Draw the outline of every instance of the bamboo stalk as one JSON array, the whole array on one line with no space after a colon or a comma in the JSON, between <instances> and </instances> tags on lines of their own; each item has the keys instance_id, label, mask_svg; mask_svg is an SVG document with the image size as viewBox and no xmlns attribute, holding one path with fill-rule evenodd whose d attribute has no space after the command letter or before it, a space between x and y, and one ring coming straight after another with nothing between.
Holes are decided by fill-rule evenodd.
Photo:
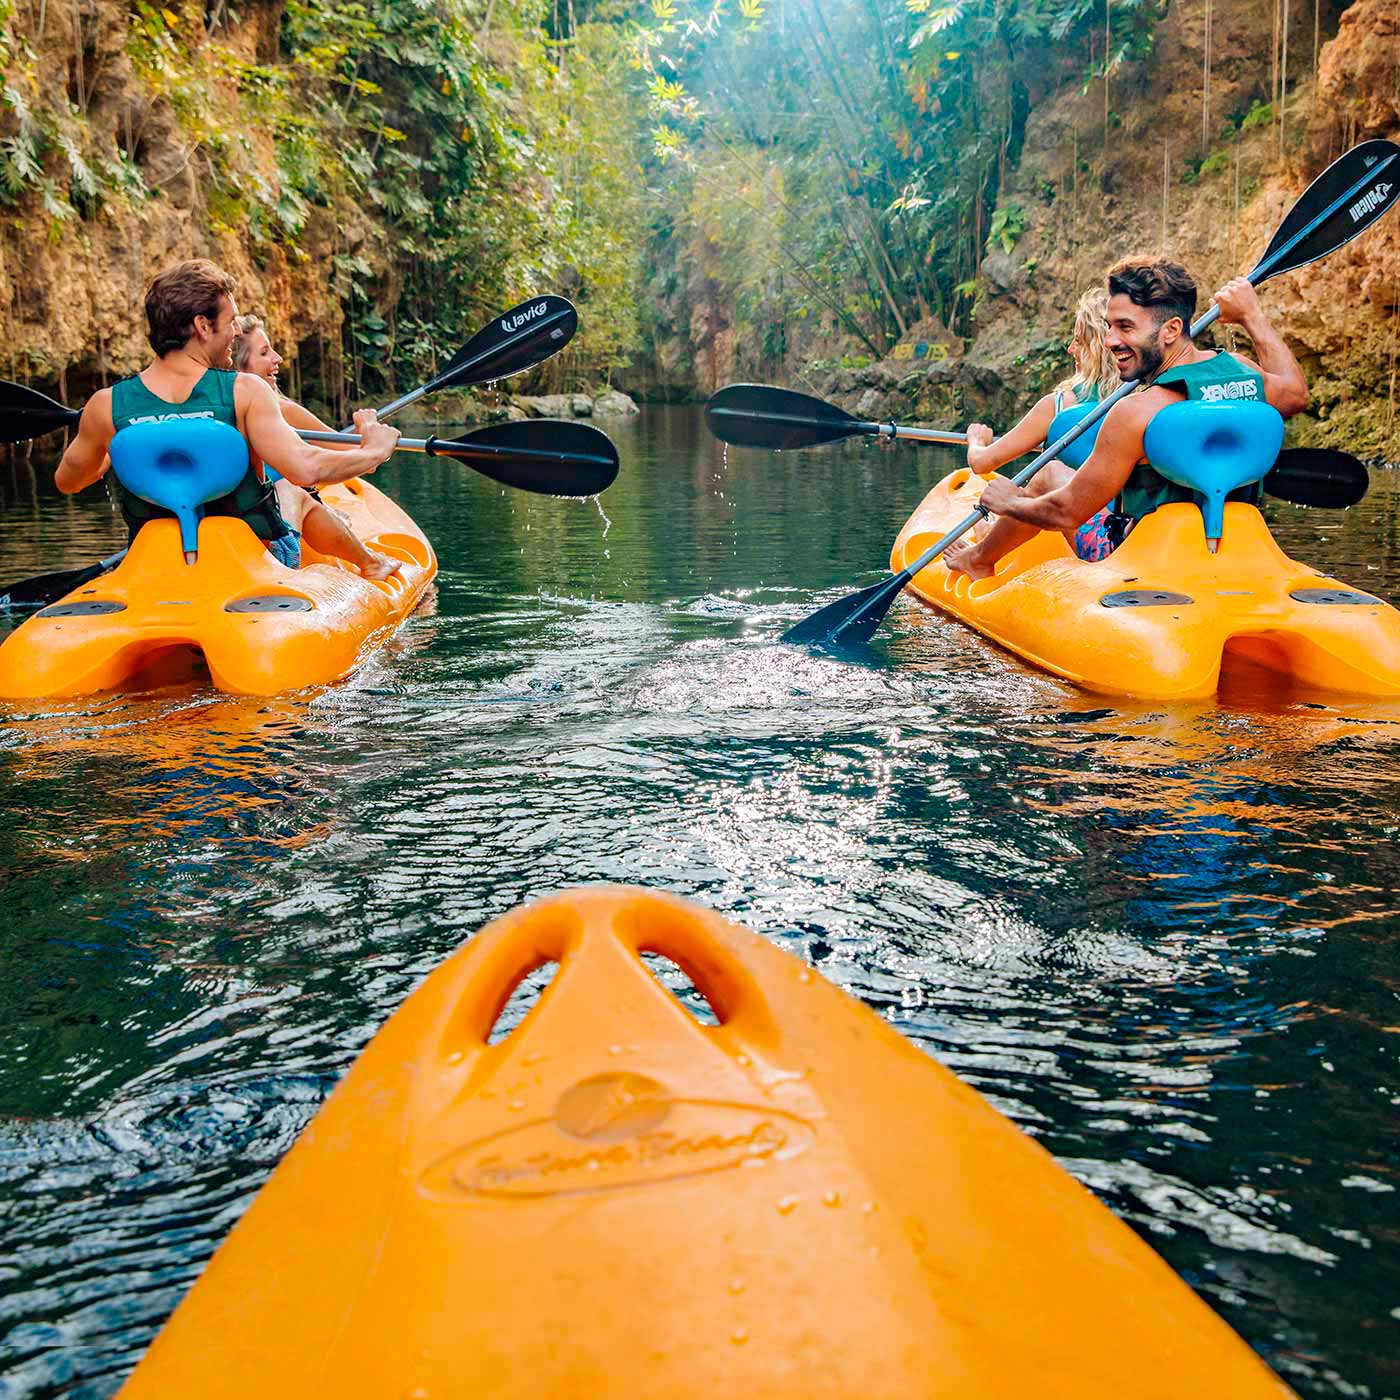
<instances>
[{"instance_id":1,"label":"bamboo stalk","mask_svg":"<svg viewBox=\"0 0 1400 1400\"><path fill-rule=\"evenodd\" d=\"M1280 0L1274 0L1272 20L1273 24L1271 44L1271 103L1273 120L1277 120L1278 100L1278 76Z\"/></svg>"},{"instance_id":2,"label":"bamboo stalk","mask_svg":"<svg viewBox=\"0 0 1400 1400\"><path fill-rule=\"evenodd\" d=\"M1205 20L1203 52L1202 125L1202 144L1208 151L1210 140L1211 53L1212 47L1212 21L1213 15L1212 0L1205 0Z\"/></svg>"},{"instance_id":3,"label":"bamboo stalk","mask_svg":"<svg viewBox=\"0 0 1400 1400\"><path fill-rule=\"evenodd\" d=\"M1320 0L1314 0L1314 42L1313 65L1314 88L1313 101L1315 106L1317 97L1316 86L1319 73L1320 39Z\"/></svg>"},{"instance_id":4,"label":"bamboo stalk","mask_svg":"<svg viewBox=\"0 0 1400 1400\"><path fill-rule=\"evenodd\" d=\"M1387 421L1386 428L1387 450L1394 451L1392 439L1395 416L1397 369L1397 319L1400 315L1400 274L1393 285L1391 329L1391 347Z\"/></svg>"},{"instance_id":5,"label":"bamboo stalk","mask_svg":"<svg viewBox=\"0 0 1400 1400\"><path fill-rule=\"evenodd\" d=\"M1078 169L1079 163L1079 153L1078 132L1076 126L1073 131L1072 138L1072 214L1077 217L1079 193Z\"/></svg>"},{"instance_id":6,"label":"bamboo stalk","mask_svg":"<svg viewBox=\"0 0 1400 1400\"><path fill-rule=\"evenodd\" d=\"M1111 30L1111 0L1105 0L1105 40L1104 63L1104 145L1107 149L1109 129L1110 103Z\"/></svg>"},{"instance_id":7,"label":"bamboo stalk","mask_svg":"<svg viewBox=\"0 0 1400 1400\"><path fill-rule=\"evenodd\" d=\"M1237 253L1240 207L1240 152L1237 144L1233 153L1233 215L1231 228L1230 263L1233 268L1238 265Z\"/></svg>"},{"instance_id":8,"label":"bamboo stalk","mask_svg":"<svg viewBox=\"0 0 1400 1400\"><path fill-rule=\"evenodd\" d=\"M1164 258L1168 251L1168 217L1169 185L1169 143L1164 139L1163 148L1162 189L1162 209L1161 250Z\"/></svg>"}]
</instances>

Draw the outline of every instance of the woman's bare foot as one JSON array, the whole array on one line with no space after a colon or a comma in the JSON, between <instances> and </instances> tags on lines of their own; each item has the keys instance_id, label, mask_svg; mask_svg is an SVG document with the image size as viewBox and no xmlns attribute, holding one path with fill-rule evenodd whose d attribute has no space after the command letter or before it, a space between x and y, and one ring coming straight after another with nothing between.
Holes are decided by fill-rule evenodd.
<instances>
[{"instance_id":1,"label":"woman's bare foot","mask_svg":"<svg viewBox=\"0 0 1400 1400\"><path fill-rule=\"evenodd\" d=\"M973 583L993 575L995 566L982 563L978 557L978 545L973 542L961 541L952 545L944 552L943 559L949 571L966 574Z\"/></svg>"},{"instance_id":2,"label":"woman's bare foot","mask_svg":"<svg viewBox=\"0 0 1400 1400\"><path fill-rule=\"evenodd\" d=\"M400 571L400 562L391 558L366 550L366 561L358 566L362 576L371 581L384 581Z\"/></svg>"}]
</instances>

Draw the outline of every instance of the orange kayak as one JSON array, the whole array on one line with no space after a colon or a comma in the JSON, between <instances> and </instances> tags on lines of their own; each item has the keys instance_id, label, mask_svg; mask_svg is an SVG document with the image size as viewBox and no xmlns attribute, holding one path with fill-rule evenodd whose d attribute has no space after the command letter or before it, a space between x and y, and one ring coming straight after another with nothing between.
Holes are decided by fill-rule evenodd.
<instances>
[{"instance_id":1,"label":"orange kayak","mask_svg":"<svg viewBox=\"0 0 1400 1400\"><path fill-rule=\"evenodd\" d=\"M1190 504L1169 504L1148 515L1106 560L1090 563L1079 560L1059 532L1043 531L1005 556L992 577L975 582L949 571L940 558L915 575L908 589L923 602L951 615L1039 668L1100 693L1156 699L1200 698L1216 695L1222 670L1248 665L1272 673L1283 683L1377 698L1400 697L1400 613L1387 602L1284 555L1255 506L1234 501L1224 506L1224 531L1217 553L1208 550L1200 509ZM986 481L961 468L931 489L899 534L890 564L898 572L970 513Z\"/></svg>"},{"instance_id":2,"label":"orange kayak","mask_svg":"<svg viewBox=\"0 0 1400 1400\"><path fill-rule=\"evenodd\" d=\"M683 900L641 890L598 888L541 900L494 922L434 973L375 1037L233 1230L120 1393L127 1400L337 1397L341 1400L745 1397L1061 1397L1078 1400L1219 1395L1239 1400L1290 1395L1261 1361L1143 1242L976 1093L852 999L771 943ZM719 1025L702 1025L646 968L644 950L675 961L714 1010ZM522 1024L492 1041L492 1027L520 979L550 961L560 965Z\"/></svg>"},{"instance_id":3,"label":"orange kayak","mask_svg":"<svg viewBox=\"0 0 1400 1400\"><path fill-rule=\"evenodd\" d=\"M154 520L141 529L122 563L112 572L81 587L22 623L0 646L0 699L65 698L196 678L232 694L270 695L343 680L395 631L420 600L438 570L434 550L409 515L368 481L354 479L321 491L325 504L343 513L358 536L371 549L401 561L399 572L383 582L367 582L350 566L303 548L303 568L290 569L277 562L242 520L214 516L199 523L197 560L187 566L176 520Z\"/></svg>"}]
</instances>

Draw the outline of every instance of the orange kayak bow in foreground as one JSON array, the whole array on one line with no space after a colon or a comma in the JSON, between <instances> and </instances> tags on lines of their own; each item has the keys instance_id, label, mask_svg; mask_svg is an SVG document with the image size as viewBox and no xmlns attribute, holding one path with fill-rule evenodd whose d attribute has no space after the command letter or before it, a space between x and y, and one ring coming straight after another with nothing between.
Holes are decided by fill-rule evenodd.
<instances>
[{"instance_id":1,"label":"orange kayak bow in foreground","mask_svg":"<svg viewBox=\"0 0 1400 1400\"><path fill-rule=\"evenodd\" d=\"M337 1397L341 1400L539 1400L543 1397L817 1397L967 1400L1023 1395L1081 1400L1218 1395L1243 1400L1290 1395L1260 1360L1144 1243L973 1090L788 953L692 904L648 891L608 888L543 899L491 924L426 980L372 1041L231 1233L121 1392L125 1400ZM718 1026L702 1026L647 970L647 950L677 962L717 1014ZM520 979L550 961L560 966L523 1023L493 1044L492 1027Z\"/></svg>"}]
</instances>

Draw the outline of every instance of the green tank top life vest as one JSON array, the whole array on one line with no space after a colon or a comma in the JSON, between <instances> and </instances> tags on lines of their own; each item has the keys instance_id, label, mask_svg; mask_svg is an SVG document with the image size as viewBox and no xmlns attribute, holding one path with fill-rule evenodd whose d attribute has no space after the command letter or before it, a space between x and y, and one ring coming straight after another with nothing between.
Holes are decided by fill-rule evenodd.
<instances>
[{"instance_id":1,"label":"green tank top life vest","mask_svg":"<svg viewBox=\"0 0 1400 1400\"><path fill-rule=\"evenodd\" d=\"M112 418L116 432L132 424L194 418L210 418L238 429L234 399L235 371L207 368L184 403L172 404L153 393L137 375L117 382L112 388ZM250 464L247 473L233 491L202 506L202 514L242 518L260 539L268 543L296 535L280 513L273 483L260 480ZM132 494L112 475L118 501L131 538L151 519L174 518L170 511Z\"/></svg>"},{"instance_id":2,"label":"green tank top life vest","mask_svg":"<svg viewBox=\"0 0 1400 1400\"><path fill-rule=\"evenodd\" d=\"M1267 403L1263 375L1227 352L1218 352L1209 358L1176 366L1163 373L1154 383L1159 386L1178 386L1186 399L1223 404ZM1117 512L1137 521L1163 505L1176 502L1192 502L1196 499L1192 490L1169 481L1144 461L1136 467L1125 485L1116 505ZM1256 483L1231 493L1227 499L1256 502L1262 493L1260 485Z\"/></svg>"}]
</instances>

